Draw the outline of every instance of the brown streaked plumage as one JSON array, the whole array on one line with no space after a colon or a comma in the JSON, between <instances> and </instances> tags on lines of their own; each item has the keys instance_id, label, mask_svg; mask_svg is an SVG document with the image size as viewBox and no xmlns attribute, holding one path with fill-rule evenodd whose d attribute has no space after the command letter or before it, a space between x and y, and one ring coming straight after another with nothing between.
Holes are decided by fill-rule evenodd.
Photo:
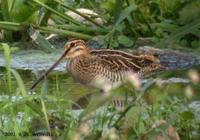
<instances>
[{"instance_id":1,"label":"brown streaked plumage","mask_svg":"<svg viewBox=\"0 0 200 140\"><path fill-rule=\"evenodd\" d=\"M94 86L99 88L105 91L107 91L122 84L126 79L128 73L137 73L141 77L142 77L155 72L164 70L165 68L160 63L159 59L152 55L136 55L122 51L118 50L104 49L92 49L88 48L83 40L75 40L70 42L65 45L65 51L56 63L52 67L48 69L46 73L42 76L36 82L31 88L32 89L43 79L44 79L51 70L57 66L60 61L64 58L68 60L69 62L67 67L69 72L74 79L79 82L85 85Z\"/></svg>"}]
</instances>

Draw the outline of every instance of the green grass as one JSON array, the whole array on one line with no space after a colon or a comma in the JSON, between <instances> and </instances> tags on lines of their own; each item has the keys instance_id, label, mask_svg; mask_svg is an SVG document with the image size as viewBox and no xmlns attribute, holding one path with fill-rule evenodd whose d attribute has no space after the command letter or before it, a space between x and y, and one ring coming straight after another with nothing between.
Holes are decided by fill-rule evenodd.
<instances>
[{"instance_id":1,"label":"green grass","mask_svg":"<svg viewBox=\"0 0 200 140\"><path fill-rule=\"evenodd\" d=\"M20 76L24 72L19 73L15 70L6 68L5 74L10 72L10 83L12 86L10 93L7 86L5 90L2 90L1 96L8 95L5 99L1 100L1 106L0 110L1 114L1 127L0 125L1 133L1 137L7 137L10 135L15 134L15 138L19 139L32 137L37 134L43 134L47 133L53 137L59 139L63 138L72 139L78 138L91 139L99 139L100 137L110 139L112 136L127 139L143 139L141 138L151 139L155 137L159 134L161 134L167 137L166 129L171 126L175 127L182 140L199 139L199 134L200 124L197 115L189 106L189 100L183 93L180 97L176 95L184 92L185 90L180 87L184 86L180 84L174 84L164 85L160 87L155 84L154 80L151 80L142 86L141 91L135 91L133 86L129 84L119 89L114 90L110 97L104 99L100 96L94 97L85 110L81 111L77 111L72 109L68 104L74 104L74 99L70 98L69 94L73 97L73 91L79 87L79 85L74 87L72 86L65 87L69 90L62 89L63 80L59 79L59 75L56 75L52 80L48 80L43 83L42 86L37 89L35 94L31 95L28 94L27 86L23 80L24 78ZM110 102L118 91L121 95L125 90L129 97L134 97L133 101L125 106L124 109L119 110L111 106L104 106L105 104ZM158 127L154 127L157 121L166 120L166 123ZM4 44L6 56L9 56L9 46ZM52 88L50 91L47 82L53 82ZM6 57L8 65L11 58ZM9 79L3 82L8 83ZM79 92L83 92L80 87ZM6 91L10 94L5 94ZM174 90L176 91L174 95Z\"/></svg>"},{"instance_id":2,"label":"green grass","mask_svg":"<svg viewBox=\"0 0 200 140\"><path fill-rule=\"evenodd\" d=\"M179 46L183 48L195 48L199 51L199 9L200 2L197 0L186 1L180 0L175 0L171 3L166 0L151 0L147 1L141 0L111 0L109 1L101 0L97 2L91 1L81 1L71 2L66 0L64 3L58 0L45 0L41 1L37 0L32 0L24 2L23 0L18 0L15 2L13 0L9 1L1 2L2 7L0 7L0 29L4 29L3 41L8 41L12 42L16 41L27 41L30 35L26 33L29 28L33 27L45 35L54 33L72 38L79 38L87 40L94 39L108 47L112 48L131 47L136 43L139 38L151 38L151 41L156 44L157 47L170 48ZM84 8L93 9L100 15L94 15L90 17L78 11L77 8ZM85 19L89 24L76 20L64 13L67 11L72 11ZM94 19L97 17L101 18L104 24L99 23ZM12 34L18 34L18 38ZM50 19L52 23L48 22ZM20 33L15 31L22 31Z\"/></svg>"}]
</instances>

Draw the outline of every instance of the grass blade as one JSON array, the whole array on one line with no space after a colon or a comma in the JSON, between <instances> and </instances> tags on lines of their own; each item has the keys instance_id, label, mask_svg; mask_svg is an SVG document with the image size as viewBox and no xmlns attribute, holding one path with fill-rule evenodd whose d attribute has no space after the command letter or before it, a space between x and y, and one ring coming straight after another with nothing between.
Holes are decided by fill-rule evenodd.
<instances>
[{"instance_id":1,"label":"grass blade","mask_svg":"<svg viewBox=\"0 0 200 140\"><path fill-rule=\"evenodd\" d=\"M0 21L0 29L10 30L15 31L19 31L24 29L24 26L19 23L13 22L4 21Z\"/></svg>"},{"instance_id":2,"label":"grass blade","mask_svg":"<svg viewBox=\"0 0 200 140\"><path fill-rule=\"evenodd\" d=\"M5 61L6 69L6 77L8 88L9 93L11 93L12 89L11 76L10 60L10 48L7 44L3 43L1 43L0 46L2 46L4 50Z\"/></svg>"},{"instance_id":3,"label":"grass blade","mask_svg":"<svg viewBox=\"0 0 200 140\"><path fill-rule=\"evenodd\" d=\"M16 80L22 95L25 96L27 95L26 87L25 89L24 83L17 71L13 69L11 69L11 72L14 76Z\"/></svg>"},{"instance_id":4,"label":"grass blade","mask_svg":"<svg viewBox=\"0 0 200 140\"><path fill-rule=\"evenodd\" d=\"M32 27L30 27L28 31L29 34L33 41L45 51L48 52L54 52L55 50L54 46L50 43L37 31Z\"/></svg>"},{"instance_id":5,"label":"grass blade","mask_svg":"<svg viewBox=\"0 0 200 140\"><path fill-rule=\"evenodd\" d=\"M38 29L39 31L47 33L54 33L67 36L72 37L84 39L91 39L94 37L87 34L79 33L71 31L60 29L53 28L51 27L47 27L33 26L33 27Z\"/></svg>"},{"instance_id":6,"label":"grass blade","mask_svg":"<svg viewBox=\"0 0 200 140\"><path fill-rule=\"evenodd\" d=\"M79 23L79 22L64 14L60 12L59 12L45 4L38 0L32 0L32 1L45 8L55 14L59 16L67 21L71 22L78 25L81 25L81 23Z\"/></svg>"},{"instance_id":7,"label":"grass blade","mask_svg":"<svg viewBox=\"0 0 200 140\"><path fill-rule=\"evenodd\" d=\"M198 29L199 26L200 28L200 19L199 19L197 20L196 20L188 24L187 24L182 27L181 27L174 32L167 38L164 39L160 42L156 44L156 47L164 47L168 45L172 44L176 41L180 39L180 38L186 34L190 33L194 30Z\"/></svg>"},{"instance_id":8,"label":"grass blade","mask_svg":"<svg viewBox=\"0 0 200 140\"><path fill-rule=\"evenodd\" d=\"M57 0L55 0L56 2L60 4L64 7L79 15L89 21L97 26L105 29L106 28L102 25L98 23L94 20L91 18L87 16L86 16L80 12L64 4Z\"/></svg>"}]
</instances>

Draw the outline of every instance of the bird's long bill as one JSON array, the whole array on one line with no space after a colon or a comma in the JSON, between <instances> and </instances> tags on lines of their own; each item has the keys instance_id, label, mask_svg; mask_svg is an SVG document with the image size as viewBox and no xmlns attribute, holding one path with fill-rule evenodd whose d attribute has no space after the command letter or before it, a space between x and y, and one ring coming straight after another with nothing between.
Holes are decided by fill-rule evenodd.
<instances>
[{"instance_id":1,"label":"bird's long bill","mask_svg":"<svg viewBox=\"0 0 200 140\"><path fill-rule=\"evenodd\" d=\"M56 62L42 75L31 87L30 90L32 91L45 77L55 68L66 55L68 51L67 49Z\"/></svg>"}]
</instances>

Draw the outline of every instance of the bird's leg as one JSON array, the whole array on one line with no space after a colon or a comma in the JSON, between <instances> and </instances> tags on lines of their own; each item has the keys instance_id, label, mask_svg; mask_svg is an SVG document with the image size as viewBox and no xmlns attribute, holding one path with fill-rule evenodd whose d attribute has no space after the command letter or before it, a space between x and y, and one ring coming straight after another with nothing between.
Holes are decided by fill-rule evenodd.
<instances>
[{"instance_id":1,"label":"bird's leg","mask_svg":"<svg viewBox=\"0 0 200 140\"><path fill-rule=\"evenodd\" d=\"M104 90L100 90L100 91L103 96L103 98L107 99L111 98L111 102L110 105L112 105L112 106L117 108L121 108L125 106L126 99L122 97L111 97L112 95L110 94L113 94L109 91Z\"/></svg>"},{"instance_id":2,"label":"bird's leg","mask_svg":"<svg viewBox=\"0 0 200 140\"><path fill-rule=\"evenodd\" d=\"M88 93L88 94L78 99L75 104L72 105L72 109L79 109L86 108L90 101L92 97L93 93Z\"/></svg>"}]
</instances>

